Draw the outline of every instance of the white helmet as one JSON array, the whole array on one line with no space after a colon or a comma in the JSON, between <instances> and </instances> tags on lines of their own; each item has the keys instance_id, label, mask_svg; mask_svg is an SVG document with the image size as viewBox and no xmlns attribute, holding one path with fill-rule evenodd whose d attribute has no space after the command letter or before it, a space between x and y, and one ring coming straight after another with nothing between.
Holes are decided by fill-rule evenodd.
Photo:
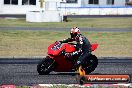
<instances>
[{"instance_id":1,"label":"white helmet","mask_svg":"<svg viewBox=\"0 0 132 88\"><path fill-rule=\"evenodd\" d=\"M80 29L78 27L74 27L72 28L70 33L71 37L72 38L76 37L79 33L80 35Z\"/></svg>"}]
</instances>

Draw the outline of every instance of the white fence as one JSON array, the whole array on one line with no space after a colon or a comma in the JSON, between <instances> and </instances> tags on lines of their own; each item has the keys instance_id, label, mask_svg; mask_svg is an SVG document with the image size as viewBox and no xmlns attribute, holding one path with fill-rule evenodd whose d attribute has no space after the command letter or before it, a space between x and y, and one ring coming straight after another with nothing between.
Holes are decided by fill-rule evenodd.
<instances>
[{"instance_id":1,"label":"white fence","mask_svg":"<svg viewBox=\"0 0 132 88\"><path fill-rule=\"evenodd\" d=\"M84 8L78 7L79 8L75 7L73 8L69 8L65 7L67 8L60 8L60 10L61 10L63 14L68 15L132 15L132 7L122 7L124 8L118 7L116 7L112 8L114 7L109 8L111 7L105 7L107 8L104 7L99 8L101 7L98 8L96 7L97 8L93 7L94 8L90 7L85 7L87 8L83 7Z\"/></svg>"},{"instance_id":2,"label":"white fence","mask_svg":"<svg viewBox=\"0 0 132 88\"><path fill-rule=\"evenodd\" d=\"M68 15L132 15L132 5L131 7L123 6L121 7L58 7L58 10L62 11L61 12L61 14ZM1 7L0 5L0 14L26 14L26 12L31 11L38 11L41 9L37 6L11 6L7 5L9 6L5 6Z\"/></svg>"}]
</instances>

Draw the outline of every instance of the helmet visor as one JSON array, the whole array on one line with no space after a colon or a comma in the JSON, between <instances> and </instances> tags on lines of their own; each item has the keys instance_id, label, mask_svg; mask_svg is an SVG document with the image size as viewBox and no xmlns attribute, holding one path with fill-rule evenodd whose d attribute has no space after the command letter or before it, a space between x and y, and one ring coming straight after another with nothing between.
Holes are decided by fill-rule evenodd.
<instances>
[{"instance_id":1,"label":"helmet visor","mask_svg":"<svg viewBox=\"0 0 132 88\"><path fill-rule=\"evenodd\" d=\"M71 38L75 38L77 35L77 33L70 33L71 37Z\"/></svg>"}]
</instances>

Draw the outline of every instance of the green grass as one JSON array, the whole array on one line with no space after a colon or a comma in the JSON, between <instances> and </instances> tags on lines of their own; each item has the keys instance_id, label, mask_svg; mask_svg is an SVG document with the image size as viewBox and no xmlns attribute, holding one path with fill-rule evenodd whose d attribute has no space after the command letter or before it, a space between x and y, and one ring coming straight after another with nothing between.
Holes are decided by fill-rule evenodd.
<instances>
[{"instance_id":1,"label":"green grass","mask_svg":"<svg viewBox=\"0 0 132 88\"><path fill-rule=\"evenodd\" d=\"M33 87L27 86L16 86L16 88L31 88Z\"/></svg>"},{"instance_id":2,"label":"green grass","mask_svg":"<svg viewBox=\"0 0 132 88\"><path fill-rule=\"evenodd\" d=\"M69 37L69 33L65 31L42 31L24 30L1 30L0 33L0 56L42 56L47 55L47 47L52 43L57 40L61 40L65 38ZM115 56L124 56L122 57L128 56L132 56L132 46L131 48L132 42L132 32L121 32L123 33L118 32L114 33L115 32L82 32L91 42L92 43L97 42L99 45L98 49L93 53L100 57L103 56L110 56L108 57Z\"/></svg>"},{"instance_id":3,"label":"green grass","mask_svg":"<svg viewBox=\"0 0 132 88\"><path fill-rule=\"evenodd\" d=\"M121 18L68 18L68 22L50 22L40 23L36 23L26 22L26 20L24 19L8 19L0 18L0 27L4 27L2 26L6 27L17 26L32 27L38 27L53 28L72 28L73 26L77 26L81 28L132 28L132 17L123 17L125 18L121 17L123 18L119 17Z\"/></svg>"}]
</instances>

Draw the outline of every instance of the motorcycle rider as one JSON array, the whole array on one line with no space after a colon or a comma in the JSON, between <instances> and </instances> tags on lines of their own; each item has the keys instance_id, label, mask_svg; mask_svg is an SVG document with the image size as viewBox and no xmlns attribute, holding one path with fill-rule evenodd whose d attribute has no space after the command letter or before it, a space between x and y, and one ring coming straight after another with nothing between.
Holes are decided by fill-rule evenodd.
<instances>
[{"instance_id":1,"label":"motorcycle rider","mask_svg":"<svg viewBox=\"0 0 132 88\"><path fill-rule=\"evenodd\" d=\"M83 63L87 57L91 55L92 50L91 49L91 45L89 41L86 37L82 35L79 28L77 27L73 27L70 32L71 38L63 39L65 40L60 41L60 43L66 43L76 41L77 45L75 46L79 49L77 51L70 53L65 53L65 56L68 58L70 58L75 55L81 54L78 59L76 63L74 64L74 68L77 69L79 69L77 68L81 65L83 65Z\"/></svg>"}]
</instances>

